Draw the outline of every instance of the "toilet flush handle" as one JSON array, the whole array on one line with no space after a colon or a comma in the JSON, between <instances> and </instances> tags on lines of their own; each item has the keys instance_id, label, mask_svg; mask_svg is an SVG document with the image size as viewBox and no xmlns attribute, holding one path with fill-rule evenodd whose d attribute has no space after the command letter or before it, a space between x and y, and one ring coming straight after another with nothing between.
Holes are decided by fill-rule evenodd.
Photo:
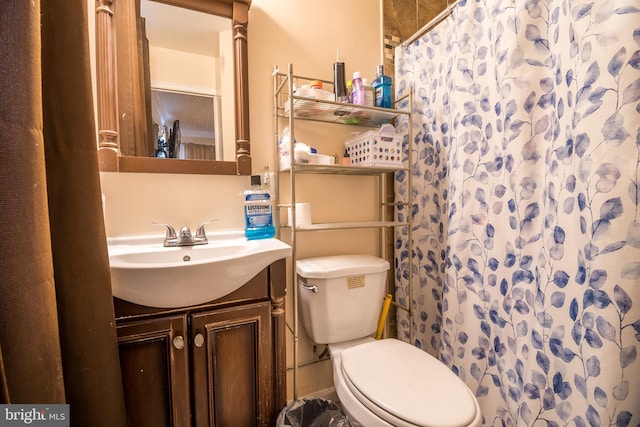
<instances>
[{"instance_id":1,"label":"toilet flush handle","mask_svg":"<svg viewBox=\"0 0 640 427\"><path fill-rule=\"evenodd\" d=\"M320 290L319 289L316 285L309 285L301 281L300 280L300 285L301 285L303 289L316 293Z\"/></svg>"}]
</instances>

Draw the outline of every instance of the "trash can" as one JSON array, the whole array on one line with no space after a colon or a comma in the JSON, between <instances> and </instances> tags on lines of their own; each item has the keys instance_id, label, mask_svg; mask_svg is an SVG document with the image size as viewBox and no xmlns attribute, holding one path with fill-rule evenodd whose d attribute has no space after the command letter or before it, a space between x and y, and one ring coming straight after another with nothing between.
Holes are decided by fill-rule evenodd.
<instances>
[{"instance_id":1,"label":"trash can","mask_svg":"<svg viewBox=\"0 0 640 427\"><path fill-rule=\"evenodd\" d=\"M327 399L314 398L312 399L300 399L294 401L281 410L276 421L276 427L351 427L348 417L342 412L337 404Z\"/></svg>"}]
</instances>

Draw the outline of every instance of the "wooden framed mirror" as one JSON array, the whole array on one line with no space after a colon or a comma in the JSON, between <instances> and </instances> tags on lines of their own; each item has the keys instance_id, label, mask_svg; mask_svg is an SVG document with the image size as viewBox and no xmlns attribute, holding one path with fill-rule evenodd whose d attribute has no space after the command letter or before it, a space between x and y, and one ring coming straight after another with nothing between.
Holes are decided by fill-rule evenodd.
<instances>
[{"instance_id":1,"label":"wooden framed mirror","mask_svg":"<svg viewBox=\"0 0 640 427\"><path fill-rule=\"evenodd\" d=\"M149 147L150 141L161 139L158 127L154 127L152 119L152 83L149 70L149 51L146 38L145 20L140 13L140 0L96 0L96 62L98 117L98 156L101 171L126 172L185 173L229 175L251 175L248 93L247 42L248 10L252 0L143 0L149 2L172 6L203 14L229 19L229 49L232 65L230 73L232 80L227 79L224 88L229 92L225 99L233 98L231 105L233 119L222 119L223 127L233 127L231 148L226 150L223 159L219 153L215 160L188 160L156 155L156 150ZM173 123L167 123L169 133L180 134Z\"/></svg>"}]
</instances>

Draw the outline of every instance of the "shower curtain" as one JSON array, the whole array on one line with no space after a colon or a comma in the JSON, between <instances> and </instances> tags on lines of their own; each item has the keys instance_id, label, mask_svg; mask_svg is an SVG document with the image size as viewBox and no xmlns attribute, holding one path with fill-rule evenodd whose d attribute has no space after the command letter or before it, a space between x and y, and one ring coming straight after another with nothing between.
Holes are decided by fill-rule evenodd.
<instances>
[{"instance_id":1,"label":"shower curtain","mask_svg":"<svg viewBox=\"0 0 640 427\"><path fill-rule=\"evenodd\" d=\"M2 140L0 155L0 388L0 405L17 404L29 414L31 405L68 404L71 427L121 427L127 425L119 361L105 231L103 223L90 75L87 0L46 1L1 0L0 5L0 133ZM0 412L0 425L61 425L65 422L11 421L3 408Z\"/></svg>"},{"instance_id":2,"label":"shower curtain","mask_svg":"<svg viewBox=\"0 0 640 427\"><path fill-rule=\"evenodd\" d=\"M398 302L412 309L412 316L398 311L398 336L436 356L466 382L478 398L486 426L638 426L640 422L640 92L640 0L577 1L573 0L464 0L447 19L412 44L396 49L396 96L413 92L411 149L413 160L409 172L396 174L395 189L399 201L409 197L412 205L395 210L398 221L412 216L411 246L406 228L395 231L396 293Z\"/></svg>"}]
</instances>

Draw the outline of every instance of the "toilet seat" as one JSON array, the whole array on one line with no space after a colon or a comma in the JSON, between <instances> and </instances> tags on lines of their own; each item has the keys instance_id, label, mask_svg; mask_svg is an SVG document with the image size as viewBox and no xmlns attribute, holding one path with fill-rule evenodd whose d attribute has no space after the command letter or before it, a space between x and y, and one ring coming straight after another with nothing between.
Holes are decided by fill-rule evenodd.
<instances>
[{"instance_id":1,"label":"toilet seat","mask_svg":"<svg viewBox=\"0 0 640 427\"><path fill-rule=\"evenodd\" d=\"M360 402L379 417L392 425L407 426L427 426L431 427L464 426L472 424L479 416L475 399L466 385L449 368L427 353L411 345L395 339L373 340L345 349L341 354L341 369L347 386Z\"/></svg>"},{"instance_id":2,"label":"toilet seat","mask_svg":"<svg viewBox=\"0 0 640 427\"><path fill-rule=\"evenodd\" d=\"M380 420L381 425L397 427L423 427L399 418L379 407L371 401L358 390L344 373L342 378L348 390L356 400L366 408L375 418Z\"/></svg>"}]
</instances>

